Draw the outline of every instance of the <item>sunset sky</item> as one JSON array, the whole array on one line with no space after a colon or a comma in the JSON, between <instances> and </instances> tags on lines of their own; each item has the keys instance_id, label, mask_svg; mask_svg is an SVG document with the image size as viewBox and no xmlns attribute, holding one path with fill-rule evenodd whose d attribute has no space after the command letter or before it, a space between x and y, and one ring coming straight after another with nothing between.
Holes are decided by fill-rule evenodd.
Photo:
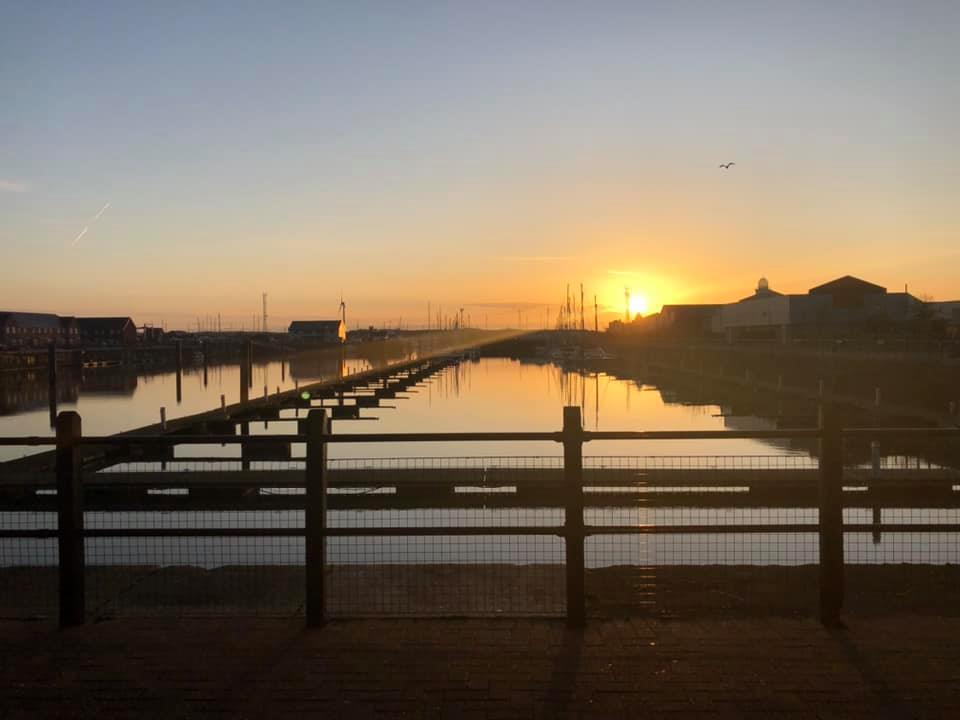
<instances>
[{"instance_id":1,"label":"sunset sky","mask_svg":"<svg viewBox=\"0 0 960 720\"><path fill-rule=\"evenodd\" d=\"M343 291L351 324L425 324L427 302L449 314L463 306L476 324L516 325L518 309L532 327L554 316L568 284L598 297L606 319L622 314L624 286L658 309L662 303L731 301L750 293L761 274L782 292L798 292L847 272L886 286L947 300L960 298L960 2L410 2L118 3L0 2L0 309L124 315L174 328L194 326L196 316L222 314L224 325L249 325L267 291L272 327L299 318L333 317Z\"/></svg>"}]
</instances>

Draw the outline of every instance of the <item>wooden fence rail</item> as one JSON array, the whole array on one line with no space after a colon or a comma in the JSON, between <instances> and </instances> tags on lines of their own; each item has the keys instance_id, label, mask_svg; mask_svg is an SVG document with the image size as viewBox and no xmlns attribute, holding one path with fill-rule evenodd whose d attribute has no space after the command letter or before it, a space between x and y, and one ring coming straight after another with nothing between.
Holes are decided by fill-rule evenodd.
<instances>
[{"instance_id":1,"label":"wooden fence rail","mask_svg":"<svg viewBox=\"0 0 960 720\"><path fill-rule=\"evenodd\" d=\"M816 430L657 432L588 432L583 429L579 407L564 407L561 432L404 433L398 434L332 434L326 409L313 409L300 427L304 434L277 436L191 436L83 437L78 413L64 411L57 416L55 438L0 438L0 444L55 444L58 529L53 532L59 542L59 614L61 627L84 623L84 540L88 537L121 537L144 533L153 536L235 536L250 535L305 536L306 625L319 626L326 622L326 542L328 537L395 535L482 535L499 534L561 536L565 544L567 622L575 627L586 623L584 541L589 535L661 532L660 526L585 526L583 443L614 439L772 438L811 437L820 439L818 524L794 527L799 532L819 531L820 617L825 624L839 623L844 601L844 533L852 528L843 524L843 437L907 435L960 438L960 429L931 428L927 433L916 429L842 429L830 407L825 406L820 427ZM327 450L329 443L541 441L546 439L563 444L563 496L564 522L562 526L369 527L344 529L327 527L329 481ZM306 443L305 527L246 530L234 528L84 530L84 520L81 448L90 445L142 446L205 443L252 445L279 441ZM681 525L669 528L669 532L758 532L777 526L735 527L686 527ZM38 531L1 532L3 538L34 537Z\"/></svg>"}]
</instances>

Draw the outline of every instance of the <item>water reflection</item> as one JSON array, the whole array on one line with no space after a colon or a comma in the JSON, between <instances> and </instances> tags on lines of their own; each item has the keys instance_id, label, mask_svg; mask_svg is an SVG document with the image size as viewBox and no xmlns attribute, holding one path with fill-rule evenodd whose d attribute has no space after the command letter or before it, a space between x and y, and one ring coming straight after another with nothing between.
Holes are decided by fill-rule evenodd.
<instances>
[{"instance_id":1,"label":"water reflection","mask_svg":"<svg viewBox=\"0 0 960 720\"><path fill-rule=\"evenodd\" d=\"M138 375L133 371L118 369L83 369L60 368L57 375L56 399L58 405L76 404L80 395L89 396L133 397L138 385ZM49 398L49 382L45 370L0 374L0 415L16 415L47 407Z\"/></svg>"},{"instance_id":2,"label":"water reflection","mask_svg":"<svg viewBox=\"0 0 960 720\"><path fill-rule=\"evenodd\" d=\"M394 408L365 409L361 415L376 419L376 423L334 420L334 432L369 433L471 431L559 431L564 405L580 405L585 428L601 430L723 430L726 420L718 405L690 405L669 403L657 388L630 380L620 379L601 371L583 372L566 369L553 363L502 358L483 358L447 368L389 404ZM522 443L445 443L337 445L331 448L331 457L452 457L509 455L558 456L561 448L554 442ZM619 441L590 441L583 451L588 455L616 456L629 455L763 455L794 454L788 446L777 447L754 440L719 440ZM281 424L273 424L270 431L282 432Z\"/></svg>"},{"instance_id":3,"label":"water reflection","mask_svg":"<svg viewBox=\"0 0 960 720\"><path fill-rule=\"evenodd\" d=\"M47 407L49 397L46 373L38 374L34 372L0 374L0 416L16 414L40 408ZM79 386L75 383L66 382L58 386L57 401L67 403L76 401Z\"/></svg>"},{"instance_id":4,"label":"water reflection","mask_svg":"<svg viewBox=\"0 0 960 720\"><path fill-rule=\"evenodd\" d=\"M579 371L542 360L524 361L492 356L453 365L375 408L361 407L356 414L361 420L336 419L333 432L557 431L561 426L563 406L580 405L585 428L593 430L764 430L778 427L778 409L739 400L717 400L708 387L696 392L684 386L654 386L649 379L618 377L601 369ZM240 367L222 364L184 368L182 372L131 372L121 367L61 371L57 390L59 409L75 409L82 415L85 434L108 434L156 422L163 407L168 419L208 410L240 399ZM377 365L405 360L418 351L415 341L309 351L288 359L254 364L249 384L251 397L364 370ZM816 442L740 440L592 441L583 449L587 456L656 456L801 455L816 454ZM49 435L46 373L40 372L0 375L0 435ZM464 443L335 445L330 456L335 457L560 455L557 443L537 443ZM287 421L253 426L251 433L288 433L294 427ZM18 457L29 451L18 448L0 448L0 458ZM909 455L908 448L891 445L883 455ZM800 408L786 413L812 415L810 408ZM298 416L292 409L280 415L291 420ZM868 446L857 451L869 459Z\"/></svg>"}]
</instances>

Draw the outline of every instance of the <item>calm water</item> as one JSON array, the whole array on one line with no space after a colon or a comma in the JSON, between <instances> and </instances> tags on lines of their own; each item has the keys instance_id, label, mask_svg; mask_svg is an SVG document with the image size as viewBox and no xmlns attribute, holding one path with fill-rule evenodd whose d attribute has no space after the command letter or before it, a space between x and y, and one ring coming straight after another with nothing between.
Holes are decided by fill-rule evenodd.
<instances>
[{"instance_id":1,"label":"calm water","mask_svg":"<svg viewBox=\"0 0 960 720\"><path fill-rule=\"evenodd\" d=\"M361 410L364 420L333 422L333 432L550 431L559 429L564 405L580 405L587 430L716 430L772 427L768 421L753 417L732 417L717 405L685 405L669 402L670 393L602 373L583 375L552 365L486 357L445 369L401 398L386 401L390 407ZM716 535L601 536L588 541L587 561L590 566L617 564L797 564L817 561L817 540L812 533L786 536L770 534ZM80 411L86 432L107 433L156 421L159 407L166 406L170 418L216 407L223 393L229 402L238 398L239 373L236 367L221 368L187 373L183 379L180 404L176 403L176 379L173 373L136 377L117 391L92 389L86 373L72 402L60 405ZM489 537L460 538L453 545L441 538L333 538L328 545L332 562L367 563L488 562L493 558L519 563L562 562L563 546L558 538ZM781 444L739 439L706 441L594 441L584 447L588 464L640 463L708 467L815 466L806 453ZM209 567L240 563L295 564L302 561L302 539L220 539L168 541L101 540L90 544L90 563L192 564ZM549 461L524 459L560 455L559 445L547 443L451 443L332 445L330 454L336 464L363 457L380 464L389 458L457 458L457 464L519 464ZM811 523L815 528L815 510L680 509L639 507L589 512L588 522L598 524ZM342 526L466 524L558 524L562 520L556 511L443 511L331 512L330 523ZM847 560L858 562L960 562L960 545L955 534L886 535L876 544L869 535L848 535ZM219 513L88 513L88 527L130 526L186 527L198 524L239 527L303 525L301 511ZM272 363L255 368L255 387L283 388L332 376L337 370L312 362ZM31 544L0 541L0 564L47 564L55 561L55 543ZM44 397L40 405L0 418L0 434L45 434L50 431ZM956 510L885 511L884 521L958 522L960 515ZM177 449L182 462L169 463L170 469L191 467L190 455L235 457L238 447L193 446ZM292 422L251 423L253 434L291 432ZM870 522L869 512L847 510L848 522ZM0 512L0 524L16 527L24 518ZM56 521L51 514L35 514L37 528ZM124 377L116 371L97 371L101 387L106 373ZM283 416L293 420L297 413L284 411ZM303 447L294 447L294 456L302 455Z\"/></svg>"},{"instance_id":2,"label":"calm water","mask_svg":"<svg viewBox=\"0 0 960 720\"><path fill-rule=\"evenodd\" d=\"M732 426L766 428L772 425L758 418L725 418L719 405L688 406L666 402L660 390L600 373L581 375L550 364L536 364L486 357L446 369L400 398L384 401L387 407L361 410L362 420L336 420L333 432L552 431L561 428L563 405L580 405L587 429L625 430L720 430ZM59 409L80 412L85 434L108 434L157 422L163 406L169 419L217 408L222 394L228 403L239 401L239 367L221 366L207 370L192 368L183 373L178 403L176 373L136 374L118 369L83 370L79 375L62 377ZM0 436L50 435L46 375L1 377ZM748 440L724 441L596 441L584 448L587 455L796 455L784 446ZM330 457L525 455L558 455L560 447L554 443L434 443L430 444L333 446ZM264 386L271 392L338 376L337 357L314 356L255 366L251 397L262 396ZM292 422L252 423L252 434L291 432ZM180 448L180 454L231 454L218 447ZM346 372L355 372L371 366L367 359L347 359ZM0 458L18 457L31 450L0 447ZM281 416L292 420L296 413L286 410Z\"/></svg>"}]
</instances>

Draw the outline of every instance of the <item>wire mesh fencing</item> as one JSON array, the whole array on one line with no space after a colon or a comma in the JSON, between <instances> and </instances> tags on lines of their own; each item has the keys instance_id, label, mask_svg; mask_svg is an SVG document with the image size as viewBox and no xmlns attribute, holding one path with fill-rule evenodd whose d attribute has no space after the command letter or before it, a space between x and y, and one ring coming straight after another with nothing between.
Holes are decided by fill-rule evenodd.
<instances>
[{"instance_id":1,"label":"wire mesh fencing","mask_svg":"<svg viewBox=\"0 0 960 720\"><path fill-rule=\"evenodd\" d=\"M431 535L420 536L337 537L328 542L329 581L328 610L332 616L526 616L562 615L565 611L563 543L559 537L535 535Z\"/></svg>"},{"instance_id":2,"label":"wire mesh fencing","mask_svg":"<svg viewBox=\"0 0 960 720\"><path fill-rule=\"evenodd\" d=\"M95 616L174 614L181 616L243 614L290 615L302 612L304 599L304 548L302 511L176 511L164 512L87 512L84 517L88 537L85 542L87 611Z\"/></svg>"},{"instance_id":3,"label":"wire mesh fencing","mask_svg":"<svg viewBox=\"0 0 960 720\"><path fill-rule=\"evenodd\" d=\"M516 490L516 474L538 465L530 458L378 458L329 461L327 527L346 534L327 538L327 604L331 616L410 615L555 615L564 612L563 541L549 530L563 524L561 509L502 507L488 501ZM240 469L237 459L184 458L162 464L151 461L118 464L87 479L101 503L131 502L129 491L141 496L129 508L147 499L164 509L149 511L86 512L87 544L87 606L96 615L175 613L179 614L286 613L303 612L304 562L303 464L298 461L249 463L249 470L269 473L269 480L243 492L216 479ZM543 535L503 533L510 528L545 527ZM208 533L215 529L225 536L190 535L192 530ZM198 504L211 507L206 510L188 510ZM146 474L154 488L141 484ZM241 537L228 536L231 531L246 533ZM392 527L401 535L387 535Z\"/></svg>"},{"instance_id":4,"label":"wire mesh fencing","mask_svg":"<svg viewBox=\"0 0 960 720\"><path fill-rule=\"evenodd\" d=\"M58 564L59 556L56 536L57 520L56 514L51 512L22 512L0 511L0 618L21 619L55 617L58 605ZM16 537L20 533L34 537Z\"/></svg>"},{"instance_id":5,"label":"wire mesh fencing","mask_svg":"<svg viewBox=\"0 0 960 720\"><path fill-rule=\"evenodd\" d=\"M844 446L845 492L844 524L847 528L844 552L846 583L845 612L856 615L903 613L954 615L960 614L960 442L955 435L917 434L899 437L882 434L871 436L867 432L846 438Z\"/></svg>"},{"instance_id":6,"label":"wire mesh fencing","mask_svg":"<svg viewBox=\"0 0 960 720\"><path fill-rule=\"evenodd\" d=\"M328 609L333 616L408 615L448 616L555 615L565 613L564 543L555 531L563 524L563 512L556 500L562 461L558 458L520 457L473 457L465 458L393 458L335 460L330 462L331 493L347 493L346 502L359 503L358 494L378 493L367 509L331 511L327 525L333 532L348 533L328 539L329 584ZM550 499L533 500L531 489Z\"/></svg>"},{"instance_id":7,"label":"wire mesh fencing","mask_svg":"<svg viewBox=\"0 0 960 720\"><path fill-rule=\"evenodd\" d=\"M819 550L816 499L816 462L801 456L676 456L672 457L584 458L587 501L584 521L593 534L586 541L585 552L588 610L595 615L646 613L670 616L750 614L808 614L815 610L816 566Z\"/></svg>"},{"instance_id":8,"label":"wire mesh fencing","mask_svg":"<svg viewBox=\"0 0 960 720\"><path fill-rule=\"evenodd\" d=\"M587 608L593 614L654 613L661 615L815 614L823 548L820 543L823 478L832 477L840 496L832 526L843 543L837 562L846 571L847 607L851 612L960 608L956 568L960 565L960 486L953 438L898 438L878 447L864 434L848 435L834 474L824 473L817 458L801 454L672 456L588 456L579 464L558 456L391 457L328 460L321 475L327 484L324 520L326 610L332 617L389 616L555 615L569 612L567 545L579 532L568 524L582 511ZM93 617L124 615L299 614L306 608L307 500L305 458L294 454L289 435L284 442L259 437L254 451L235 444L221 457L218 445L160 446L153 451L83 470L86 610ZM39 486L21 501L8 498L0 511L0 610L10 616L43 615L56 607L57 555L55 497Z\"/></svg>"}]
</instances>

